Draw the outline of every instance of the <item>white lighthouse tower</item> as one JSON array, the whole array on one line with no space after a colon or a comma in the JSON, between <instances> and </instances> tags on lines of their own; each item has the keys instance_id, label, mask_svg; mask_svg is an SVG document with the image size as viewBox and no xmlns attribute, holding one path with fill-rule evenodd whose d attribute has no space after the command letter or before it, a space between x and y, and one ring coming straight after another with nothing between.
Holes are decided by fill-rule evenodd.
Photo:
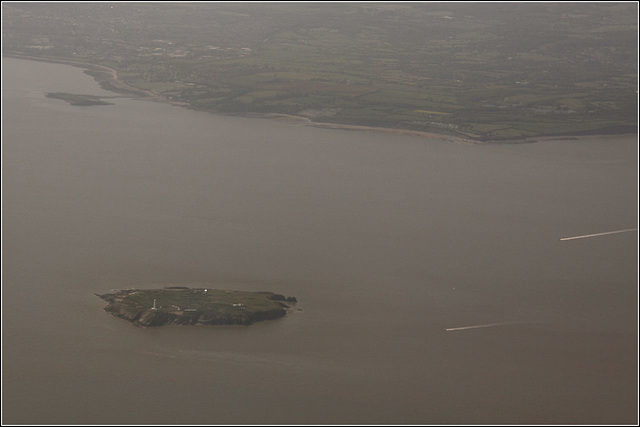
<instances>
[{"instance_id":1,"label":"white lighthouse tower","mask_svg":"<svg viewBox=\"0 0 640 427\"><path fill-rule=\"evenodd\" d=\"M152 310L157 310L156 299L153 300L153 305Z\"/></svg>"}]
</instances>

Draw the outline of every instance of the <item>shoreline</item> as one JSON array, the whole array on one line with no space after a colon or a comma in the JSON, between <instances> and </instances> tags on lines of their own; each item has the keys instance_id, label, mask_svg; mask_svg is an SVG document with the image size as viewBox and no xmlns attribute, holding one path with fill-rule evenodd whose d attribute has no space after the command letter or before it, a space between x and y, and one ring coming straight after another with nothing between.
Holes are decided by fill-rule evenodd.
<instances>
[{"instance_id":1,"label":"shoreline","mask_svg":"<svg viewBox=\"0 0 640 427\"><path fill-rule=\"evenodd\" d=\"M375 132L399 135L416 136L431 139L438 139L450 142L479 145L488 144L526 144L554 140L564 141L584 137L615 137L637 136L637 133L606 133L552 134L512 139L496 140L484 140L451 135L443 133L421 131L410 129L377 127L373 126L342 124L326 122L316 122L307 117L281 113L220 113L196 108L185 102L172 101L151 91L137 88L126 83L118 78L118 71L110 67L68 59L32 56L15 53L4 53L2 57L68 65L82 68L105 90L133 96L139 99L163 103L218 115L251 118L272 119L289 123L328 129Z\"/></svg>"},{"instance_id":2,"label":"shoreline","mask_svg":"<svg viewBox=\"0 0 640 427\"><path fill-rule=\"evenodd\" d=\"M36 61L40 62L61 64L73 66L84 69L91 72L106 73L110 76L101 77L87 73L102 87L104 83L111 84L115 87L109 88L102 88L115 92L121 92L126 91L126 93L139 96L156 97L152 92L136 88L127 84L118 78L118 73L115 69L105 66L84 62L58 58L40 57L11 53L9 54L4 53L2 57L17 59Z\"/></svg>"}]
</instances>

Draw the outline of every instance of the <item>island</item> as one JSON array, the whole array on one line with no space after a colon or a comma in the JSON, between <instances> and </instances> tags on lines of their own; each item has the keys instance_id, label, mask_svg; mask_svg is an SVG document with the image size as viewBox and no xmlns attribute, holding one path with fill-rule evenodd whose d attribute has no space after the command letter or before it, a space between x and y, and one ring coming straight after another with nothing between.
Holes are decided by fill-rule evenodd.
<instances>
[{"instance_id":1,"label":"island","mask_svg":"<svg viewBox=\"0 0 640 427\"><path fill-rule=\"evenodd\" d=\"M105 97L102 97L93 95L75 94L59 92L53 93L47 93L46 97L50 98L63 100L74 106L84 106L107 105L113 105L112 103L101 100Z\"/></svg>"},{"instance_id":2,"label":"island","mask_svg":"<svg viewBox=\"0 0 640 427\"><path fill-rule=\"evenodd\" d=\"M256 322L284 317L290 307L284 302L297 303L296 298L270 292L257 292L222 290L205 288L191 288L179 286L174 286L161 289L127 289L101 295L95 294L109 304L103 309L114 316L127 320L138 327L154 327L172 324L177 325L249 325Z\"/></svg>"}]
</instances>

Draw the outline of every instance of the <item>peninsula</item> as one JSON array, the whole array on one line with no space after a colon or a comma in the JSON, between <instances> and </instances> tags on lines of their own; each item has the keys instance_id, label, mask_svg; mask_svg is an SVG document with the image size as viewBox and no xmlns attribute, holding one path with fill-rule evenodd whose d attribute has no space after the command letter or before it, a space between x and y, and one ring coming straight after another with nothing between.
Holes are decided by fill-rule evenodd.
<instances>
[{"instance_id":1,"label":"peninsula","mask_svg":"<svg viewBox=\"0 0 640 427\"><path fill-rule=\"evenodd\" d=\"M137 326L146 327L162 326L167 324L188 325L229 325L234 324L249 325L259 321L275 319L285 316L288 306L285 302L293 303L297 302L296 298L268 292L254 292L222 290L203 288L168 287L161 289L128 289L102 295L95 294L109 304L103 309L113 315L127 320Z\"/></svg>"}]
</instances>

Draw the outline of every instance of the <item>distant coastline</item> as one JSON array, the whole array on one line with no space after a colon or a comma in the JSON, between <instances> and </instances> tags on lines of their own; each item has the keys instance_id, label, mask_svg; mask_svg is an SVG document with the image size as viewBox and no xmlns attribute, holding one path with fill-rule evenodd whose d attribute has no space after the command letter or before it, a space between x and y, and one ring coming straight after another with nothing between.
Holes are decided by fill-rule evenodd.
<instances>
[{"instance_id":1,"label":"distant coastline","mask_svg":"<svg viewBox=\"0 0 640 427\"><path fill-rule=\"evenodd\" d=\"M314 121L307 117L277 113L226 113L214 112L193 107L188 103L170 100L151 91L137 88L128 84L119 78L117 70L106 66L69 59L26 55L18 53L8 53L4 52L2 57L9 58L63 64L85 69L87 74L93 77L98 84L105 90L136 97L143 100L153 101L187 108L196 111L201 111L219 115L234 116L252 118L273 119L286 122L321 128L340 130L362 131L386 133L390 134L416 136L432 139L438 139L450 142L466 144L517 144L541 142L541 141L574 139L578 137L611 137L636 136L638 132L631 132L625 127L624 132L617 133L613 132L604 134L584 132L541 135L524 138L489 140L458 136L445 133L429 132L400 128L390 128L351 124L344 124Z\"/></svg>"}]
</instances>

